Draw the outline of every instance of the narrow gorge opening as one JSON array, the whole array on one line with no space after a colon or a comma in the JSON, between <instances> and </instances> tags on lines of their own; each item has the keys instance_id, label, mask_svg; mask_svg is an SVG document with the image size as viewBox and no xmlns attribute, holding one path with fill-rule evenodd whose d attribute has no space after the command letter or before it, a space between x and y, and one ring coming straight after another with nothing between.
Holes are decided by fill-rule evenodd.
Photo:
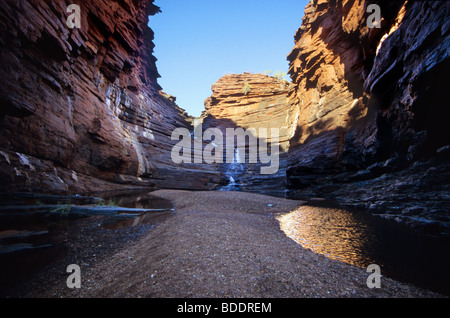
<instances>
[{"instance_id":1,"label":"narrow gorge opening","mask_svg":"<svg viewBox=\"0 0 450 318\"><path fill-rule=\"evenodd\" d=\"M116 295L249 296L377 296L378 290L366 289L364 268L374 261L396 279L448 295L449 233L450 144L446 116L450 28L448 22L450 3L445 1L398 1L391 3L372 1L287 0L276 4L269 1L189 1L117 0L83 3L68 7L66 1L8 0L0 9L0 63L0 247L1 271L31 277L26 264L34 261L37 267L48 265L40 256L67 263L64 252L81 264L94 264L83 268L91 279L80 295L112 295L110 286L118 287ZM438 295L387 279L382 295ZM17 295L53 294L36 286L45 278L57 276L53 267ZM55 293L72 297L72 292L51 278L41 286L57 286ZM116 282L102 281L100 267L105 261ZM320 278L320 286L314 285L322 270L339 281L337 285ZM17 282L3 274L1 295ZM128 282L121 271L135 274ZM368 8L380 10L380 21ZM367 22L375 16L375 25Z\"/></svg>"}]
</instances>

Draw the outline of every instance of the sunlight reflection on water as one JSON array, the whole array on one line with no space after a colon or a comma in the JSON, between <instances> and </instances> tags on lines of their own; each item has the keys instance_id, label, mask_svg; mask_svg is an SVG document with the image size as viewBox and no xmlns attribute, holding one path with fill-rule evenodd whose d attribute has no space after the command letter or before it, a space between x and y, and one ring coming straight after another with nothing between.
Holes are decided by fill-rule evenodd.
<instances>
[{"instance_id":1,"label":"sunlight reflection on water","mask_svg":"<svg viewBox=\"0 0 450 318\"><path fill-rule=\"evenodd\" d=\"M337 209L308 206L303 206L292 212L279 216L278 219L282 228L286 235L304 247L320 254L355 265L360 266L370 261L365 254L365 247L373 237L366 224L361 223L353 214L341 209Z\"/></svg>"},{"instance_id":2,"label":"sunlight reflection on water","mask_svg":"<svg viewBox=\"0 0 450 318\"><path fill-rule=\"evenodd\" d=\"M371 264L376 264L382 267L382 273L395 279L416 284L422 287L439 291L449 295L450 275L448 271L450 267L450 242L448 238L440 238L424 236L410 230L404 225L372 215L365 211L350 211L325 204L325 206L316 206L308 205L302 206L291 212L276 216L282 231L290 238L305 248L319 254L357 266L365 268Z\"/></svg>"}]
</instances>

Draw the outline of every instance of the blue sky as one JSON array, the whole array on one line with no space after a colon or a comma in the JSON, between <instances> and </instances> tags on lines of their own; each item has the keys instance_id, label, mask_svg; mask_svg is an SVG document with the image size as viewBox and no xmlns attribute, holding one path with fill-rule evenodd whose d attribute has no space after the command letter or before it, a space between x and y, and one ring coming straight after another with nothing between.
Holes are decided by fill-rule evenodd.
<instances>
[{"instance_id":1,"label":"blue sky","mask_svg":"<svg viewBox=\"0 0 450 318\"><path fill-rule=\"evenodd\" d=\"M294 46L294 34L301 24L307 0L156 0L155 4L161 8L162 13L150 17L149 25L155 33L155 53L158 71L161 76L158 82L166 93L173 95L177 98L177 104L193 116L199 116L204 107L204 100L212 94L211 87L219 78L227 74L234 74L246 72L261 73L267 70L288 72L288 64L286 57Z\"/></svg>"}]
</instances>

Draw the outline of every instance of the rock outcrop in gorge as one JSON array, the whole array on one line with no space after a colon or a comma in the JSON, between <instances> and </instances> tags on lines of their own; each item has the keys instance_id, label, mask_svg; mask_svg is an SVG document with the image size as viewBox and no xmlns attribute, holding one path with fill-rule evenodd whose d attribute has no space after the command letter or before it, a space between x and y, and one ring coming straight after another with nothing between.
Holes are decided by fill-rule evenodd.
<instances>
[{"instance_id":1,"label":"rock outcrop in gorge","mask_svg":"<svg viewBox=\"0 0 450 318\"><path fill-rule=\"evenodd\" d=\"M235 160L233 164L226 163L226 157L221 169L228 189L233 190L240 190L250 192L254 191L279 195L284 195L286 184L285 172L287 165L287 152L289 148L289 141L293 132L292 127L291 108L288 96L290 86L287 81L266 75L260 74L243 73L226 75L218 80L212 87L212 94L205 102L205 110L202 115L203 125L203 130L210 128L220 128L224 137L224 145L226 141L226 128L232 128L236 129L241 128L246 132L254 130L250 135L256 139L258 143L262 142L267 143L270 150L272 145L271 132L272 127L278 129L279 137L278 141L279 159L277 172L273 174L261 174L261 167L270 165L262 162L258 158L257 163L250 163L249 154L255 150L259 155L261 148L252 147L248 138L245 148L236 146ZM259 128L267 129L267 138L260 138Z\"/></svg>"},{"instance_id":2,"label":"rock outcrop in gorge","mask_svg":"<svg viewBox=\"0 0 450 318\"><path fill-rule=\"evenodd\" d=\"M153 32L148 26L148 16L156 14L160 9L150 1L80 1L80 28L71 28L66 24L70 14L66 1L6 0L0 7L1 82L0 87L0 178L2 191L67 192L76 193L110 189L123 185L138 187L147 186L206 189L214 187L218 181L216 172L197 170L210 167L186 167L185 174L180 172L184 167L172 164L170 152L175 142L170 140L171 132L178 127L190 128L187 115L161 89L157 82L158 75L153 54Z\"/></svg>"},{"instance_id":3,"label":"rock outcrop in gorge","mask_svg":"<svg viewBox=\"0 0 450 318\"><path fill-rule=\"evenodd\" d=\"M331 1L313 0L306 7L302 25L295 35L295 47L288 56L293 87L290 96L294 108L292 115L297 123L295 135L291 140L288 158L287 180L290 194L294 196L323 196L332 198L349 205L367 208L375 212L414 222L421 219L437 231L449 231L438 226L434 221L441 221L440 225L450 222L448 210L450 170L449 160L450 148L450 136L448 128L450 94L448 88L450 36L450 3L446 1L395 1L391 2L344 0ZM382 17L379 28L369 28L366 22L371 13L366 11L371 2L379 5Z\"/></svg>"}]
</instances>

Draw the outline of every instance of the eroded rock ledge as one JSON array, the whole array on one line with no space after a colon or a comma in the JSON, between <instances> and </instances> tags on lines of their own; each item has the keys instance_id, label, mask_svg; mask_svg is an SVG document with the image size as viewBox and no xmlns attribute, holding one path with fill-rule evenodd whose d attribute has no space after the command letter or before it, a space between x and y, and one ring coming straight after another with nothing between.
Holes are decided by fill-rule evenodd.
<instances>
[{"instance_id":1,"label":"eroded rock ledge","mask_svg":"<svg viewBox=\"0 0 450 318\"><path fill-rule=\"evenodd\" d=\"M156 59L153 55L153 32L147 25L149 16L157 13L160 9L150 1L99 1L81 2L81 28L70 29L65 23L68 17L66 1L4 1L0 9L1 80L0 87L0 181L2 190L46 192L86 192L116 188L122 185L137 187L159 186L209 188L214 182L214 176L190 166L185 175L174 171L184 169L171 163L170 154L173 143L169 138L175 127L189 127L186 113L175 104L173 99L160 92L161 88L157 83Z\"/></svg>"}]
</instances>

